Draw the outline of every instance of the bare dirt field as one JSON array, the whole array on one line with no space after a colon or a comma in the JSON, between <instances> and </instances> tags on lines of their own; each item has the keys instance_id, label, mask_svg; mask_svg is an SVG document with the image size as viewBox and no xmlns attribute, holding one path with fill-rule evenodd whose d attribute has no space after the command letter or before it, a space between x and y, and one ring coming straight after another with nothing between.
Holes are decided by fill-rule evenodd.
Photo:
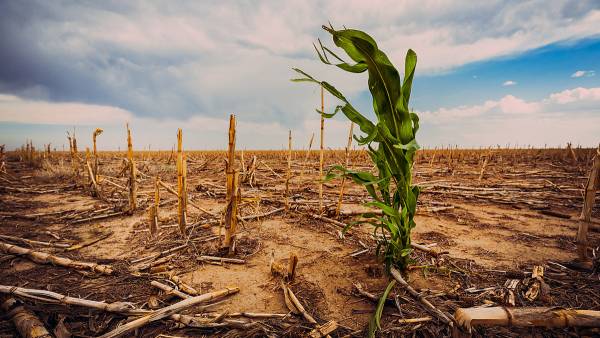
<instances>
[{"instance_id":1,"label":"bare dirt field","mask_svg":"<svg viewBox=\"0 0 600 338\"><path fill-rule=\"evenodd\" d=\"M137 210L129 215L124 153L100 152L99 165L101 198L92 195L85 171L81 170L79 179L74 178L68 154L54 153L32 162L21 159L19 153L7 153L6 174L0 176L0 242L75 260L112 266L113 274L35 262L29 256L0 252L0 285L53 291L62 295L104 302L129 302L137 309L163 308L182 300L151 285L152 280L184 291L187 285L202 295L229 287L238 287L240 291L205 308L191 307L179 313L195 316L192 323L171 316L128 332L124 336L154 337L158 336L287 337L307 336L314 327L301 315L290 313L280 278L272 273L272 261L286 265L291 253L298 256L297 276L289 286L307 312L320 324L334 320L338 325L331 337L364 337L377 300L390 280L377 259L372 227L360 224L343 233L343 226L359 218L369 198L363 187L347 181L340 216L335 216L341 179L323 183L324 213L319 217L318 152L293 151L288 211L284 210L287 153L275 151L245 151L245 164L257 155L256 183L242 183L235 254L225 256L219 246L223 232L218 217L226 209L224 152L187 152L187 188L189 201L209 212L188 205L187 231L184 237L177 224L177 197L162 189L159 212L159 232L151 237L147 208L154 203L156 176L170 186L177 186L175 162L170 152L136 152L138 174ZM504 283L515 278L525 286L534 266L544 266L549 293L530 302L517 291L513 306L540 306L600 310L600 283L597 271L583 270L570 262L577 258L575 238L591 159L583 148L576 163L566 155L566 150L498 149L493 152L472 150L421 151L414 167L414 182L422 187L412 241L431 250L413 250L414 263L404 276L410 285L437 308L450 315L458 308L490 304L511 305ZM28 298L26 304L57 337L98 337L135 318L135 316ZM380 336L450 336L452 330L399 285L393 289L382 316ZM474 336L572 336L600 334L592 330L496 327L475 329ZM350 161L352 168L371 169L365 152L352 151ZM325 169L343 162L344 151L326 151ZM0 318L0 338L18 335L11 321ZM591 248L600 247L600 224L592 223L589 238ZM600 217L600 208L597 204L591 213L596 220ZM230 262L206 256L238 259ZM412 323L402 319L426 318ZM172 281L177 275L185 286ZM52 246L59 242L68 248Z\"/></svg>"}]
</instances>

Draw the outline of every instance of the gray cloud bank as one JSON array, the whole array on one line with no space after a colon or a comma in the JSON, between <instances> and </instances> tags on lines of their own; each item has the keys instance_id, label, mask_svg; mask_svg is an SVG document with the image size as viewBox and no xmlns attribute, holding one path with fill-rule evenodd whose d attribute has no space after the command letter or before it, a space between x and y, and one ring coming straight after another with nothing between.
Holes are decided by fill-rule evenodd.
<instances>
[{"instance_id":1,"label":"gray cloud bank","mask_svg":"<svg viewBox=\"0 0 600 338\"><path fill-rule=\"evenodd\" d=\"M432 74L471 62L520 52L565 39L575 39L597 34L600 20L600 3L596 1L427 1L333 1L324 3L315 1L260 1L236 2L214 1L0 1L0 94L16 96L24 100L46 102L70 102L115 108L92 110L98 114L123 110L136 117L169 120L188 120L194 117L222 118L233 112L250 123L274 123L287 127L311 124L318 99L317 88L289 83L288 79L293 76L290 67L298 66L332 81L351 97L357 98L366 83L364 78L344 74L316 62L311 45L319 36L329 41L319 27L326 22L367 30L395 60L400 60L409 46L419 52L419 74Z\"/></svg>"}]
</instances>

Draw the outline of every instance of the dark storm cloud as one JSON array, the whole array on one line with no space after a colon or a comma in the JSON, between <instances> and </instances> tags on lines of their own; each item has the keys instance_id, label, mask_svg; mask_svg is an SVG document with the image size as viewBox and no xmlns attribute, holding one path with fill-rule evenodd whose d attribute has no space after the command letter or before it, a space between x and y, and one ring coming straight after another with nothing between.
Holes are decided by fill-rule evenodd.
<instances>
[{"instance_id":1,"label":"dark storm cloud","mask_svg":"<svg viewBox=\"0 0 600 338\"><path fill-rule=\"evenodd\" d=\"M22 98L64 102L76 102L119 107L136 115L183 119L192 115L215 116L236 112L251 121L274 121L291 126L314 112L314 104L308 101L315 96L314 90L289 83L292 66L311 67L349 87L349 93L359 95L363 87L362 79L349 79L328 68L324 70L315 60L311 44L317 36L323 36L319 26L330 20L336 25L346 24L370 30L391 51L403 54L409 44L422 54L420 69L446 69L474 61L525 50L553 40L590 35L587 29L575 28L569 33L570 22L576 24L600 5L597 1L558 1L549 6L543 1L488 1L477 4L470 2L428 2L424 0L401 6L395 1L367 6L364 1L333 1L321 6L307 1L208 2L44 1L0 1L0 94L13 94ZM491 46L485 41L498 38L493 52L485 53Z\"/></svg>"},{"instance_id":2,"label":"dark storm cloud","mask_svg":"<svg viewBox=\"0 0 600 338\"><path fill-rule=\"evenodd\" d=\"M156 53L152 51L139 51L121 44L115 44L110 41L97 41L78 30L78 27L69 28L86 9L77 7L64 11L62 6L54 2L8 2L0 3L0 91L34 99L48 99L54 101L70 101L117 106L144 115L158 115L162 113L161 105L151 101L158 99L165 99L164 91L173 88L173 80L168 75L162 74L161 70L171 65L186 62L191 56L184 53L173 55L160 50ZM191 100L186 97L176 95L168 100L170 109L177 115L185 115L185 112L201 111L198 100ZM103 15L103 11L93 7L93 12ZM117 26L114 33L119 34Z\"/></svg>"}]
</instances>

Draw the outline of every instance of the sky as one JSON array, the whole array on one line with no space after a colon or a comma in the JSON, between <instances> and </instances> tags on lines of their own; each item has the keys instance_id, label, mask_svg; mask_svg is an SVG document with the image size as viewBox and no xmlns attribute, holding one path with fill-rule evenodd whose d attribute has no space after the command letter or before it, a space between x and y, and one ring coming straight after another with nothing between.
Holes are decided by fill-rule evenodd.
<instances>
[{"instance_id":1,"label":"sky","mask_svg":"<svg viewBox=\"0 0 600 338\"><path fill-rule=\"evenodd\" d=\"M131 126L135 149L170 149L176 141L177 128L182 128L185 149L225 149L229 113L237 116L237 149L286 149L288 129L292 131L294 148L306 148L313 132L318 140L320 95L318 86L288 81L296 75L290 68L298 67L337 86L363 114L374 118L366 74L350 74L319 62L312 45L320 38L326 46L334 47L329 34L320 28L324 24L363 30L372 36L401 72L405 53L410 47L419 55L410 106L422 119L417 141L424 147L456 145L460 147L513 146L564 146L567 142L591 147L600 143L600 1L536 1L451 1L435 0L347 1L70 1L1 0L0 5L0 143L15 149L31 138L38 147L49 142L60 151L67 143L66 132L75 130L80 147L90 146L93 129L100 127L105 131L98 139L98 148L109 150L126 148L126 122ZM325 122L325 145L331 148L341 148L346 144L349 122L341 115ZM330 113L338 103L331 97L325 96L325 109Z\"/></svg>"}]
</instances>

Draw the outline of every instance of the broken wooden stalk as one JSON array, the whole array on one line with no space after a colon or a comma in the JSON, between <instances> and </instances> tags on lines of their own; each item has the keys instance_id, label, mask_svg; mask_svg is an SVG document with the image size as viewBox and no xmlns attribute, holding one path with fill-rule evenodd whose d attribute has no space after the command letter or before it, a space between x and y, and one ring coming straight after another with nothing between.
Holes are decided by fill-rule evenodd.
<instances>
[{"instance_id":1,"label":"broken wooden stalk","mask_svg":"<svg viewBox=\"0 0 600 338\"><path fill-rule=\"evenodd\" d=\"M557 307L537 307L525 308L503 307L474 307L472 308L460 308L456 310L455 315L458 326L454 328L453 337L459 337L470 336L473 327L480 326L540 327L553 328L576 327L600 327L600 311L584 310L565 309ZM466 333L460 330L460 328L466 330Z\"/></svg>"},{"instance_id":2,"label":"broken wooden stalk","mask_svg":"<svg viewBox=\"0 0 600 338\"><path fill-rule=\"evenodd\" d=\"M584 194L584 198L582 212L580 216L580 220L577 235L577 248L579 259L583 261L587 260L588 256L587 250L588 242L588 230L591 219L592 210L595 198L596 190L600 189L600 147L596 151L596 152L587 182Z\"/></svg>"},{"instance_id":3,"label":"broken wooden stalk","mask_svg":"<svg viewBox=\"0 0 600 338\"><path fill-rule=\"evenodd\" d=\"M227 208L225 214L225 237L223 243L223 247L228 249L229 253L232 254L235 248L235 236L237 229L238 214L239 190L238 184L239 180L239 175L235 170L232 174L228 175L228 182L231 181L232 193L227 203Z\"/></svg>"},{"instance_id":4,"label":"broken wooden stalk","mask_svg":"<svg viewBox=\"0 0 600 338\"><path fill-rule=\"evenodd\" d=\"M184 235L186 234L187 217L187 207L186 203L187 199L186 196L187 194L185 178L186 180L186 173L185 158L183 153L182 144L182 130L178 128L177 137L177 181L178 213L178 222L181 234Z\"/></svg>"},{"instance_id":5,"label":"broken wooden stalk","mask_svg":"<svg viewBox=\"0 0 600 338\"><path fill-rule=\"evenodd\" d=\"M291 302L290 306L291 304L309 323L313 324L317 324L316 320L307 312L296 296L289 287L282 283L283 290L284 292L284 296Z\"/></svg>"},{"instance_id":6,"label":"broken wooden stalk","mask_svg":"<svg viewBox=\"0 0 600 338\"><path fill-rule=\"evenodd\" d=\"M131 131L127 123L126 127L127 131L127 141L128 149L127 153L129 174L128 182L129 190L129 212L132 213L137 209L137 192L136 167L135 162L133 156L133 149Z\"/></svg>"},{"instance_id":7,"label":"broken wooden stalk","mask_svg":"<svg viewBox=\"0 0 600 338\"><path fill-rule=\"evenodd\" d=\"M290 282L294 280L296 275L296 271L298 262L298 257L295 253L291 252L290 251L290 255L288 263L287 276L287 280Z\"/></svg>"},{"instance_id":8,"label":"broken wooden stalk","mask_svg":"<svg viewBox=\"0 0 600 338\"><path fill-rule=\"evenodd\" d=\"M226 175L233 174L234 170L235 156L236 128L236 124L235 115L231 113L230 117L228 135L228 147L226 167ZM229 200L229 198L232 193L232 181L227 178L226 187L226 199Z\"/></svg>"},{"instance_id":9,"label":"broken wooden stalk","mask_svg":"<svg viewBox=\"0 0 600 338\"><path fill-rule=\"evenodd\" d=\"M291 165L292 157L291 159L292 153L292 133L290 129L289 131L288 144L288 150L287 167L287 171L285 183L285 205L286 211L289 210L289 185L291 177Z\"/></svg>"},{"instance_id":10,"label":"broken wooden stalk","mask_svg":"<svg viewBox=\"0 0 600 338\"><path fill-rule=\"evenodd\" d=\"M96 142L97 138L103 131L101 128L96 128L96 129L93 134L93 157L94 155L93 172L97 183L99 180L99 165Z\"/></svg>"},{"instance_id":11,"label":"broken wooden stalk","mask_svg":"<svg viewBox=\"0 0 600 338\"><path fill-rule=\"evenodd\" d=\"M237 226L237 216L238 190L239 176L234 167L235 155L236 126L235 115L231 113L228 134L228 149L226 167L226 199L225 222L225 236L222 243L222 247L227 249L231 253L233 249L233 243Z\"/></svg>"},{"instance_id":12,"label":"broken wooden stalk","mask_svg":"<svg viewBox=\"0 0 600 338\"><path fill-rule=\"evenodd\" d=\"M149 230L152 237L158 232L159 220L159 216L160 194L160 180L158 176L156 176L155 181L154 204L150 207L149 212L149 217L150 225Z\"/></svg>"},{"instance_id":13,"label":"broken wooden stalk","mask_svg":"<svg viewBox=\"0 0 600 338\"><path fill-rule=\"evenodd\" d=\"M151 237L154 237L158 231L157 210L156 205L151 205L148 209L149 233L150 232Z\"/></svg>"},{"instance_id":14,"label":"broken wooden stalk","mask_svg":"<svg viewBox=\"0 0 600 338\"><path fill-rule=\"evenodd\" d=\"M438 317L441 321L450 326L453 326L453 319L450 318L451 316L444 313L428 301L423 295L419 293L406 282L399 271L395 268L391 266L390 272L393 278L397 281L415 298L421 302L430 312Z\"/></svg>"},{"instance_id":15,"label":"broken wooden stalk","mask_svg":"<svg viewBox=\"0 0 600 338\"><path fill-rule=\"evenodd\" d=\"M77 144L74 130L72 137L67 131L67 137L69 141L70 151L70 156L71 164L73 172L73 176L76 178L79 178L78 152L77 148Z\"/></svg>"},{"instance_id":16,"label":"broken wooden stalk","mask_svg":"<svg viewBox=\"0 0 600 338\"><path fill-rule=\"evenodd\" d=\"M24 304L14 298L2 299L0 307L3 310L5 318L12 321L17 331L21 337L28 338L52 338L52 336L45 327L43 323L33 312L26 308Z\"/></svg>"},{"instance_id":17,"label":"broken wooden stalk","mask_svg":"<svg viewBox=\"0 0 600 338\"><path fill-rule=\"evenodd\" d=\"M90 153L89 148L86 147L86 166L88 175L89 185L92 187L93 191L93 195L101 199L102 199L102 197L101 192L96 180L97 176L94 173L92 166L91 166L89 161Z\"/></svg>"},{"instance_id":18,"label":"broken wooden stalk","mask_svg":"<svg viewBox=\"0 0 600 338\"><path fill-rule=\"evenodd\" d=\"M568 154L571 158L571 160L573 164L577 164L578 160L576 155L572 147L572 145L569 141L569 143L567 143L567 150Z\"/></svg>"},{"instance_id":19,"label":"broken wooden stalk","mask_svg":"<svg viewBox=\"0 0 600 338\"><path fill-rule=\"evenodd\" d=\"M153 312L147 315L129 322L99 337L102 338L111 338L120 336L137 328L142 327L149 323L169 317L183 310L198 304L239 292L239 288L235 287L231 287L194 297L185 299L179 302L161 309Z\"/></svg>"},{"instance_id":20,"label":"broken wooden stalk","mask_svg":"<svg viewBox=\"0 0 600 338\"><path fill-rule=\"evenodd\" d=\"M483 161L482 166L480 172L480 174L478 178L478 181L481 181L483 179L486 167L488 163L488 156L486 156Z\"/></svg>"},{"instance_id":21,"label":"broken wooden stalk","mask_svg":"<svg viewBox=\"0 0 600 338\"><path fill-rule=\"evenodd\" d=\"M253 155L249 165L247 168L247 172L244 178L247 183L252 187L256 184L256 173L257 159L256 155Z\"/></svg>"},{"instance_id":22,"label":"broken wooden stalk","mask_svg":"<svg viewBox=\"0 0 600 338\"><path fill-rule=\"evenodd\" d=\"M301 175L302 177L305 173L306 167L307 166L311 150L314 138L314 133L312 133L306 153L304 161L302 168Z\"/></svg>"}]
</instances>

